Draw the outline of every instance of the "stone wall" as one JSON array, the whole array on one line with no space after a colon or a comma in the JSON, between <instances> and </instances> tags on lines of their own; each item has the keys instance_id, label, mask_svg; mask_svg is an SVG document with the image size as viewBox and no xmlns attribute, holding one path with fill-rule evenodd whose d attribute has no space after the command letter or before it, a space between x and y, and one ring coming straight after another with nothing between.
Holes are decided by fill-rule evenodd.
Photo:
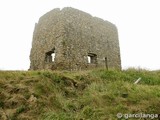
<instances>
[{"instance_id":1,"label":"stone wall","mask_svg":"<svg viewBox=\"0 0 160 120\"><path fill-rule=\"evenodd\" d=\"M109 22L96 17L92 17L91 15L76 9L70 8L65 8L61 10L59 9L55 9L47 13L40 18L38 24L35 25L35 29L33 35L32 47L30 57L31 62L30 67L31 70L44 69L52 69L75 70L88 69L97 67L108 68L112 68L121 69L121 65L119 45L117 29L116 26ZM50 55L50 53L55 53L54 61L47 61L47 55ZM90 57L92 62L88 64L88 57Z\"/></svg>"}]
</instances>

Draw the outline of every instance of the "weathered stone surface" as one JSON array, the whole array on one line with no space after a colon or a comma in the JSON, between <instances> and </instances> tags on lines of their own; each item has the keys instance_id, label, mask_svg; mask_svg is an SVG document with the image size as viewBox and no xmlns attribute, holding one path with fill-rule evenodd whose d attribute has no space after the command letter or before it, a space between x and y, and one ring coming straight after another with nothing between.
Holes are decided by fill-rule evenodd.
<instances>
[{"instance_id":1,"label":"weathered stone surface","mask_svg":"<svg viewBox=\"0 0 160 120\"><path fill-rule=\"evenodd\" d=\"M119 47L118 34L116 26L109 22L96 17L92 17L91 15L76 9L66 7L62 9L55 9L47 13L40 18L38 24L35 25L35 29L33 35L32 47L30 57L31 64L30 65L30 69L33 70L44 69L75 70L88 69L97 67L98 68L112 68L121 69L120 51ZM54 61L51 55L54 53L55 55Z\"/></svg>"}]
</instances>

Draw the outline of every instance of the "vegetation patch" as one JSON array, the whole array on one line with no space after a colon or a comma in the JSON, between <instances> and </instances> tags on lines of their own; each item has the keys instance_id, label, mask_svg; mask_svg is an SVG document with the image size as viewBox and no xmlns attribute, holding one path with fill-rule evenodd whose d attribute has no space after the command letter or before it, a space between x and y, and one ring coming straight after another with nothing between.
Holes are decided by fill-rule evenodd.
<instances>
[{"instance_id":1,"label":"vegetation patch","mask_svg":"<svg viewBox=\"0 0 160 120\"><path fill-rule=\"evenodd\" d=\"M101 69L99 70L81 71L77 72L55 71L0 71L0 119L8 118L12 120L32 120L36 119L43 120L98 120L113 119L117 119L117 113L121 113L124 114L129 113L134 114L138 113L159 114L160 112L160 71L154 71L140 70L130 69L121 71L109 70L103 70ZM142 79L136 84L133 83L139 78Z\"/></svg>"}]
</instances>

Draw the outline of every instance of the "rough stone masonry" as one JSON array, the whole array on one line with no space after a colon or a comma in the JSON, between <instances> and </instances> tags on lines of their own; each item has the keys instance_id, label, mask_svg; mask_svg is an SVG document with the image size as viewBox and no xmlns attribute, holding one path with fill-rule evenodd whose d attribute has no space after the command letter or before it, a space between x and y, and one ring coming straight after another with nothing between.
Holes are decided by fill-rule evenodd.
<instances>
[{"instance_id":1,"label":"rough stone masonry","mask_svg":"<svg viewBox=\"0 0 160 120\"><path fill-rule=\"evenodd\" d=\"M56 70L82 70L96 68L117 69L121 69L120 49L119 46L118 34L117 29L115 25L109 22L96 17L93 17L89 14L79 10L70 7L66 7L61 10L58 8L51 11L40 17L39 22L35 24L35 29L33 35L32 47L30 55L30 70L41 70L45 69Z\"/></svg>"}]
</instances>

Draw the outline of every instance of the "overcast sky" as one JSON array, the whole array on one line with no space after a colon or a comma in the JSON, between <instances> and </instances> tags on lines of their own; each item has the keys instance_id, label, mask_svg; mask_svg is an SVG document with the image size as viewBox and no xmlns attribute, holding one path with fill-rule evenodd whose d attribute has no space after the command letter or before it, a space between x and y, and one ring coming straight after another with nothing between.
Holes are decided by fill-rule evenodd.
<instances>
[{"instance_id":1,"label":"overcast sky","mask_svg":"<svg viewBox=\"0 0 160 120\"><path fill-rule=\"evenodd\" d=\"M26 70L29 68L30 62L29 58L32 40L32 37L35 23L38 22L39 17L40 17L47 12L55 8L72 7L86 12L92 15L109 21L116 25L118 29L119 34L119 38L121 53L122 68L124 69L130 67L137 67L146 68L150 70L155 70L160 69L160 15L160 0L1 0L0 3L0 70Z\"/></svg>"}]
</instances>

